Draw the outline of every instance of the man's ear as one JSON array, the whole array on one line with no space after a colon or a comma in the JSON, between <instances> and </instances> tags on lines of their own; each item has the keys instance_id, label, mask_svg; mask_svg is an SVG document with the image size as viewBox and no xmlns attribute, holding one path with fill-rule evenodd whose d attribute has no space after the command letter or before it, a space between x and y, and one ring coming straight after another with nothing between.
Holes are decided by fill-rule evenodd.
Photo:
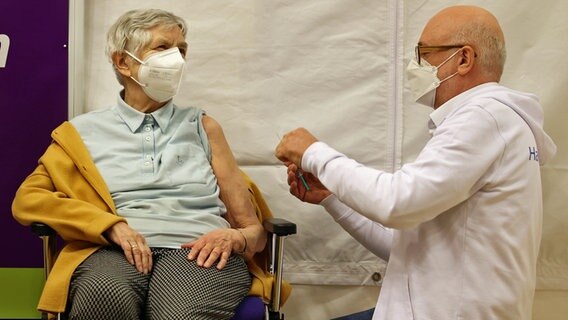
<instances>
[{"instance_id":1,"label":"man's ear","mask_svg":"<svg viewBox=\"0 0 568 320\"><path fill-rule=\"evenodd\" d=\"M115 69L121 74L126 77L130 77L131 75L131 71L129 66L127 62L127 57L128 57L125 53L115 52L112 55L112 62Z\"/></svg>"},{"instance_id":2,"label":"man's ear","mask_svg":"<svg viewBox=\"0 0 568 320\"><path fill-rule=\"evenodd\" d=\"M457 72L461 75L464 75L471 71L475 63L475 61L477 57L477 55L472 47L468 45L467 45L462 48L462 51L460 55L459 53L459 63Z\"/></svg>"}]
</instances>

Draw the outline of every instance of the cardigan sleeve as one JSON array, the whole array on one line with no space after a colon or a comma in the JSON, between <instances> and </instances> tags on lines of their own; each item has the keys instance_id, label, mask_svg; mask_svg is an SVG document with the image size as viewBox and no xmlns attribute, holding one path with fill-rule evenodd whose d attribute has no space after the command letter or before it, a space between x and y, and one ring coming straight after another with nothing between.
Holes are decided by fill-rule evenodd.
<instances>
[{"instance_id":1,"label":"cardigan sleeve","mask_svg":"<svg viewBox=\"0 0 568 320\"><path fill-rule=\"evenodd\" d=\"M75 164L54 141L40 160L39 164L31 174L26 178L17 191L12 206L13 217L23 225L29 225L34 222L42 222L53 228L65 241L74 240L85 241L102 245L109 245L103 234L109 227L125 219L116 215L99 194L95 190Z\"/></svg>"}]
</instances>

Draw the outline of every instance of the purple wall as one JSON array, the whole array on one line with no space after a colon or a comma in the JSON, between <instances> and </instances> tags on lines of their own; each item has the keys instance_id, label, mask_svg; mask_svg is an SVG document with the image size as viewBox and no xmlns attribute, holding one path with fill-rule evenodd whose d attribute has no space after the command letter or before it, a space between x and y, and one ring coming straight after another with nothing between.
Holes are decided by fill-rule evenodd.
<instances>
[{"instance_id":1,"label":"purple wall","mask_svg":"<svg viewBox=\"0 0 568 320\"><path fill-rule=\"evenodd\" d=\"M68 22L68 0L35 1L31 0L1 0L0 5L0 36L0 40L9 37L9 48L5 41L0 43L0 124L3 134L0 162L2 170L0 182L0 242L2 246L0 257L0 267L38 267L42 265L41 246L40 240L30 233L29 229L18 224L12 217L11 204L15 191L24 179L35 167L39 158L50 142L50 132L59 124L67 118ZM3 68L2 54L7 48L8 54Z\"/></svg>"}]
</instances>

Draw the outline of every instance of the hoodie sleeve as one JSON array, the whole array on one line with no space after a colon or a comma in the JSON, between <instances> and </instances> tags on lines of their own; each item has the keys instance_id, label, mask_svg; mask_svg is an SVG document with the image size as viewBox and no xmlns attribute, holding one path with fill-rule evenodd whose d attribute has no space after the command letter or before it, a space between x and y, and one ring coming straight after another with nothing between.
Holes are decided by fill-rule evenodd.
<instances>
[{"instance_id":1,"label":"hoodie sleeve","mask_svg":"<svg viewBox=\"0 0 568 320\"><path fill-rule=\"evenodd\" d=\"M366 248L374 254L384 260L388 261L392 245L393 230L385 227L363 216L339 201L335 195L330 195L320 203L341 227Z\"/></svg>"},{"instance_id":2,"label":"hoodie sleeve","mask_svg":"<svg viewBox=\"0 0 568 320\"><path fill-rule=\"evenodd\" d=\"M483 109L474 106L466 109L446 120L413 163L405 165L398 171L391 173L365 166L349 158L322 142L316 142L307 149L302 159L302 168L313 174L346 205L371 220L390 228L400 229L411 228L430 220L468 198L483 185L482 179L492 165L502 157L505 145L494 118Z\"/></svg>"}]
</instances>

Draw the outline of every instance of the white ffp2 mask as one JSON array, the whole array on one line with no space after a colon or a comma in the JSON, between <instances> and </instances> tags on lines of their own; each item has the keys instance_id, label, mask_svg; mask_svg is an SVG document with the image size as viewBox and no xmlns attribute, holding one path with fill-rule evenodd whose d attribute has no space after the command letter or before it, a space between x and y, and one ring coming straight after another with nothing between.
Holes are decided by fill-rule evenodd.
<instances>
[{"instance_id":1,"label":"white ffp2 mask","mask_svg":"<svg viewBox=\"0 0 568 320\"><path fill-rule=\"evenodd\" d=\"M431 66L426 60L422 59L423 65L418 64L418 63L414 57L409 63L406 70L408 83L413 98L416 102L433 108L435 101L437 87L443 82L455 76L457 72L449 76L442 80L439 79L437 75L438 69L458 53L461 49L451 55L438 66Z\"/></svg>"},{"instance_id":2,"label":"white ffp2 mask","mask_svg":"<svg viewBox=\"0 0 568 320\"><path fill-rule=\"evenodd\" d=\"M143 61L128 51L124 51L141 64L138 73L138 80L130 76L130 78L140 85L145 93L152 99L158 102L164 102L173 98L178 91L184 69L185 61L178 48L174 47L163 51L151 54Z\"/></svg>"}]
</instances>

